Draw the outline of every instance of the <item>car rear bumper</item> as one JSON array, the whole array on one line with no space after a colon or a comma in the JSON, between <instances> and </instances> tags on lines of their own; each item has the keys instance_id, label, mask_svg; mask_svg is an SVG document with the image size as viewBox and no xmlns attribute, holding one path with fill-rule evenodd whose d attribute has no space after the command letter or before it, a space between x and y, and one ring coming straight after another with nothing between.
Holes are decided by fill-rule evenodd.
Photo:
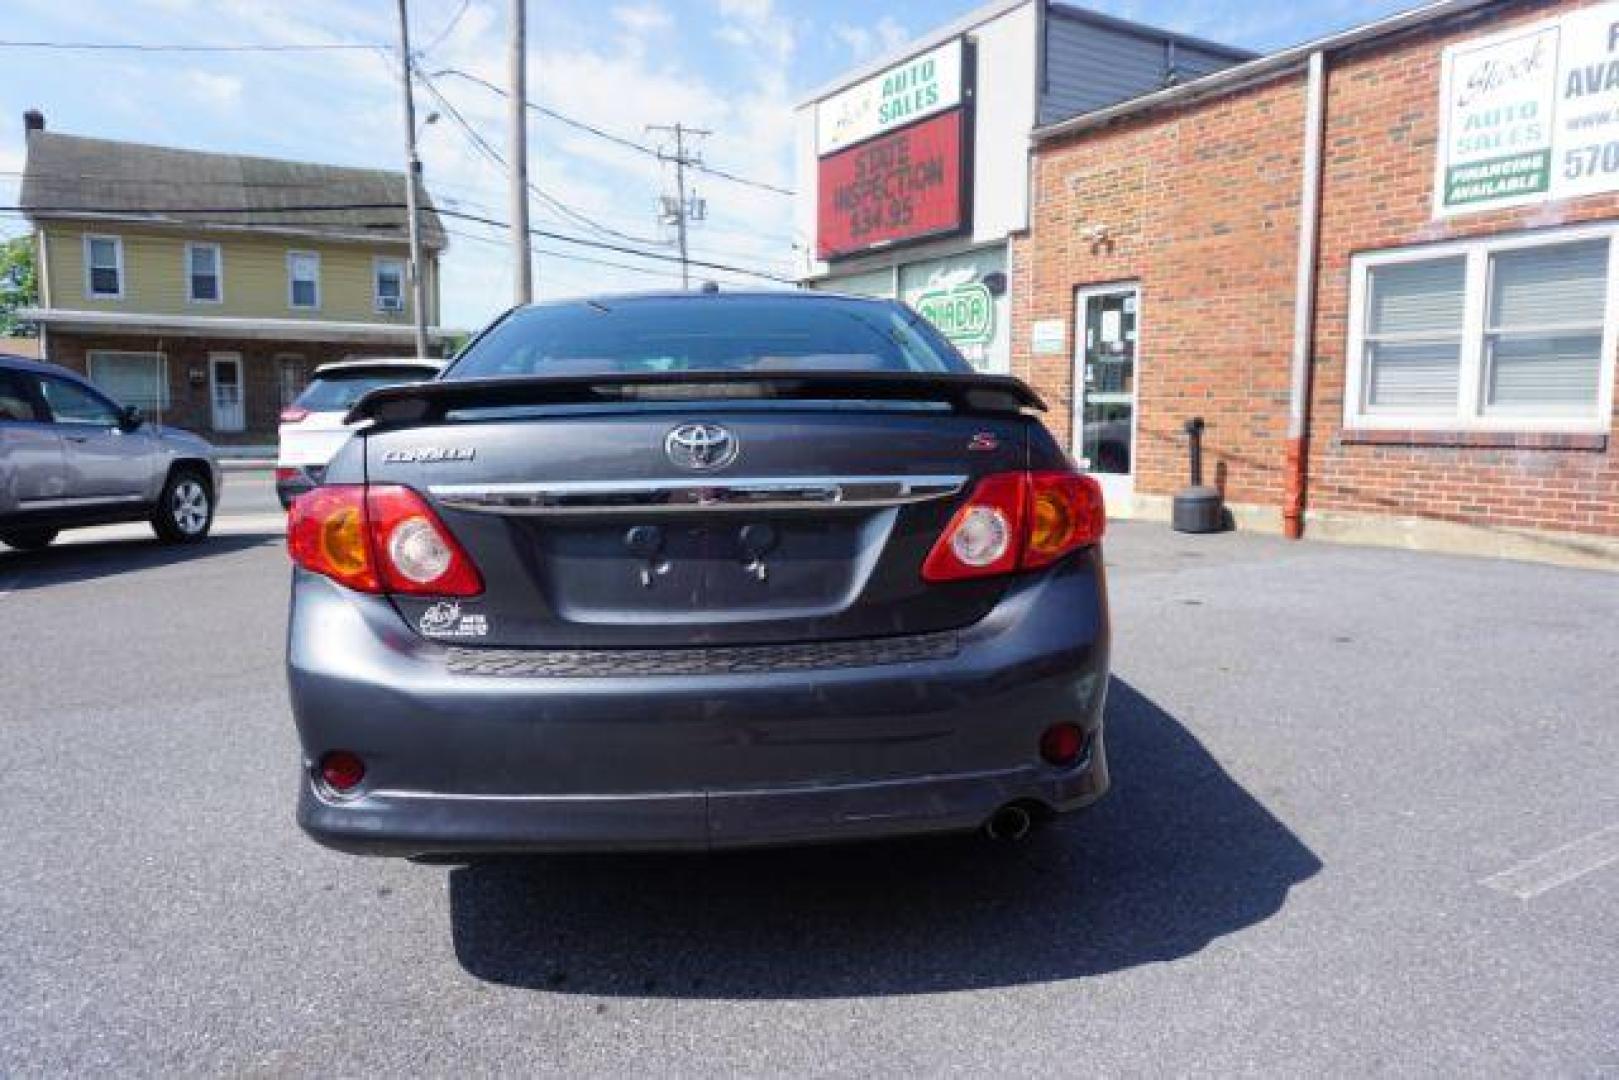
<instances>
[{"instance_id":1,"label":"car rear bumper","mask_svg":"<svg viewBox=\"0 0 1619 1080\"><path fill-rule=\"evenodd\" d=\"M385 599L348 592L325 579L296 570L289 640L289 680L304 756L298 822L321 844L358 853L409 855L529 850L698 849L815 842L978 828L1000 807L1016 802L1063 812L1102 797L1109 783L1101 726L1107 678L1108 632L1100 553L1090 552L1057 569L1018 581L986 619L959 632L951 654L887 660L867 666L703 674L642 672L597 679L533 674L469 674L452 668L456 651L413 634ZM358 753L367 763L367 778L353 797L335 797L314 778L319 758L336 748ZM1090 738L1079 762L1060 768L1039 760L1040 734L1055 722L1077 723Z\"/></svg>"}]
</instances>

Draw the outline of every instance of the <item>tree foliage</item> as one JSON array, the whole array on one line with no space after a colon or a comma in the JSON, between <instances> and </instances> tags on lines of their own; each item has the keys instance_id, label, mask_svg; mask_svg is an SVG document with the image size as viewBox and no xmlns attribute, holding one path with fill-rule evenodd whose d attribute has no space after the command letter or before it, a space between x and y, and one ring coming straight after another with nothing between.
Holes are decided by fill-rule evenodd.
<instances>
[{"instance_id":1,"label":"tree foliage","mask_svg":"<svg viewBox=\"0 0 1619 1080\"><path fill-rule=\"evenodd\" d=\"M0 336L34 336L38 330L33 324L20 321L17 316L18 309L35 305L38 299L38 288L34 241L32 236L24 235L0 242Z\"/></svg>"}]
</instances>

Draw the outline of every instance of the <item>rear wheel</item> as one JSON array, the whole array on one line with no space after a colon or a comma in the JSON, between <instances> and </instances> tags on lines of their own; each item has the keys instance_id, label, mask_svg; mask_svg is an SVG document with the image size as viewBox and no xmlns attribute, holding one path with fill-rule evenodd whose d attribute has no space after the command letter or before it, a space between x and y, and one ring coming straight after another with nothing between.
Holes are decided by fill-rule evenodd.
<instances>
[{"instance_id":1,"label":"rear wheel","mask_svg":"<svg viewBox=\"0 0 1619 1080\"><path fill-rule=\"evenodd\" d=\"M43 549L51 543L58 534L58 530L49 528L33 528L27 529L0 531L0 542L19 550L31 551Z\"/></svg>"},{"instance_id":2,"label":"rear wheel","mask_svg":"<svg viewBox=\"0 0 1619 1080\"><path fill-rule=\"evenodd\" d=\"M201 473L189 468L173 472L166 482L156 508L151 517L152 527L161 540L171 543L195 543L205 538L210 530L214 514L214 504L211 486Z\"/></svg>"}]
</instances>

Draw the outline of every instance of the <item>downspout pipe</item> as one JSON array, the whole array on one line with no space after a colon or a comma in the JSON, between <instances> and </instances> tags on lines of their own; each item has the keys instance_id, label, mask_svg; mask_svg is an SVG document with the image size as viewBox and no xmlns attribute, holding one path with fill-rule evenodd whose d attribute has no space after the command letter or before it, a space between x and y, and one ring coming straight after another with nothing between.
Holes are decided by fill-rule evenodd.
<instances>
[{"instance_id":1,"label":"downspout pipe","mask_svg":"<svg viewBox=\"0 0 1619 1080\"><path fill-rule=\"evenodd\" d=\"M1321 169L1325 113L1325 55L1319 50L1311 54L1307 63L1305 121L1302 160L1289 403L1286 442L1283 524L1285 537L1298 540L1303 534L1307 486L1312 356L1319 234Z\"/></svg>"}]
</instances>

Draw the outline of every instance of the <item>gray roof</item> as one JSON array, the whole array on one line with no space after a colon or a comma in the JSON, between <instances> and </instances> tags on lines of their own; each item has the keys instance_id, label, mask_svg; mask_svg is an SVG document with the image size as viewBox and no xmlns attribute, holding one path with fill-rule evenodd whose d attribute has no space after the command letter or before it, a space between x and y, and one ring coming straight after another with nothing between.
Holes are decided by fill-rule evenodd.
<instances>
[{"instance_id":1,"label":"gray roof","mask_svg":"<svg viewBox=\"0 0 1619 1080\"><path fill-rule=\"evenodd\" d=\"M20 206L33 217L70 216L84 213L250 227L273 227L323 235L403 240L406 236L404 173L171 148L61 134L46 130L29 132ZM420 220L423 246L436 251L446 244L442 225L425 193ZM285 208L358 204L357 208L309 211Z\"/></svg>"}]
</instances>

